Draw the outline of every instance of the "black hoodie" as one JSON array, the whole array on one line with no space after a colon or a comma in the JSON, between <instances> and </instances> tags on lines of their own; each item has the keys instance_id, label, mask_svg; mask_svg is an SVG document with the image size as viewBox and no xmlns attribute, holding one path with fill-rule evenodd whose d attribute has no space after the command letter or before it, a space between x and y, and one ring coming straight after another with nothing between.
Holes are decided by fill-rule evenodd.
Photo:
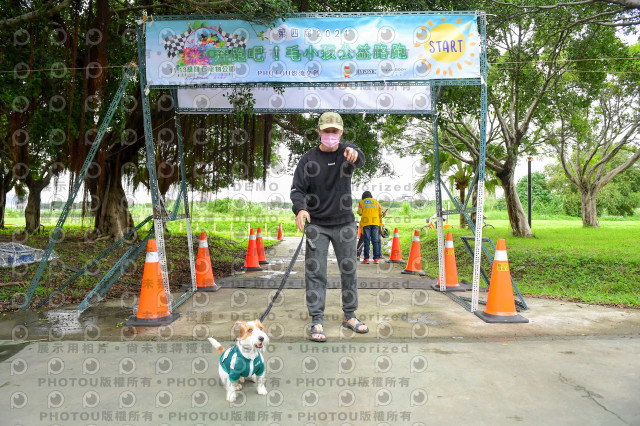
<instances>
[{"instance_id":1,"label":"black hoodie","mask_svg":"<svg viewBox=\"0 0 640 426\"><path fill-rule=\"evenodd\" d=\"M297 215L300 210L307 210L311 218L311 223L322 225L337 225L356 221L352 209L351 180L354 169L362 167L365 163L365 157L363 153L356 145L341 143L335 152L325 152L316 147L305 153L301 158L295 171L290 196L293 203L292 211ZM358 151L358 157L355 163L349 163L343 153L348 146Z\"/></svg>"}]
</instances>

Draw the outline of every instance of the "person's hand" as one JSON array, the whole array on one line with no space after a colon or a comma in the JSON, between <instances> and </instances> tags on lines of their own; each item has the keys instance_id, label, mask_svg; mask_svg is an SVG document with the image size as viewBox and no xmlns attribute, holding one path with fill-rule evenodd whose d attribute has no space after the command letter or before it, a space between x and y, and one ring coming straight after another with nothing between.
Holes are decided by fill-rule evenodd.
<instances>
[{"instance_id":1,"label":"person's hand","mask_svg":"<svg viewBox=\"0 0 640 426\"><path fill-rule=\"evenodd\" d=\"M300 210L297 215L295 220L297 228L301 231L303 231L305 224L305 218L309 223L311 222L309 213L305 210Z\"/></svg>"},{"instance_id":2,"label":"person's hand","mask_svg":"<svg viewBox=\"0 0 640 426\"><path fill-rule=\"evenodd\" d=\"M358 152L354 149L348 146L345 150L344 155L349 162L355 163L358 157Z\"/></svg>"}]
</instances>

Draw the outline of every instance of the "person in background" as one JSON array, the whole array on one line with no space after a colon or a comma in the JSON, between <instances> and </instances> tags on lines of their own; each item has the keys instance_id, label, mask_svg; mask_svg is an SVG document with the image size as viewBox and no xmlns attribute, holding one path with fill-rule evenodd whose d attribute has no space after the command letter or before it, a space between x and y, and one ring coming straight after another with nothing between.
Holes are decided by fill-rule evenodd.
<instances>
[{"instance_id":1,"label":"person in background","mask_svg":"<svg viewBox=\"0 0 640 426\"><path fill-rule=\"evenodd\" d=\"M362 195L362 199L359 204L357 212L361 217L360 223L362 227L362 234L364 238L364 255L363 264L369 264L370 245L373 244L373 254L374 264L378 264L381 255L380 244L380 227L382 224L382 208L376 199L374 199L370 191L365 191Z\"/></svg>"}]
</instances>

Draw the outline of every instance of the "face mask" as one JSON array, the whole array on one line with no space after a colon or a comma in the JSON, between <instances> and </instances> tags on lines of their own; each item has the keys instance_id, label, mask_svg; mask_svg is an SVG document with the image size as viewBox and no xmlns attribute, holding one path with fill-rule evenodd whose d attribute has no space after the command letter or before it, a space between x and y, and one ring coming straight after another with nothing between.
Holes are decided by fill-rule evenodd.
<instances>
[{"instance_id":1,"label":"face mask","mask_svg":"<svg viewBox=\"0 0 640 426\"><path fill-rule=\"evenodd\" d=\"M338 146L340 138L340 135L335 133L324 133L322 134L321 135L321 143L329 149L333 149Z\"/></svg>"}]
</instances>

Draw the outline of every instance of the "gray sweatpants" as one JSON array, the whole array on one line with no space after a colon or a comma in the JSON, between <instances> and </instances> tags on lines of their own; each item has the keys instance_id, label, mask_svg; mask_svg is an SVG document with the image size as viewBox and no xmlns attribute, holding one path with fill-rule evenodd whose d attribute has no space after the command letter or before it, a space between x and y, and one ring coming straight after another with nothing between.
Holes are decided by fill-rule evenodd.
<instances>
[{"instance_id":1,"label":"gray sweatpants","mask_svg":"<svg viewBox=\"0 0 640 426\"><path fill-rule=\"evenodd\" d=\"M357 227L354 221L346 224L325 226L311 223L307 224L306 229L307 240L315 242L316 249L312 250L307 242L305 253L305 267L306 301L309 313L312 319L312 324L323 324L326 297L327 277L327 260L329 241L333 246L341 274L342 300L342 309L347 320L353 318L358 305L356 248L357 238Z\"/></svg>"}]
</instances>

